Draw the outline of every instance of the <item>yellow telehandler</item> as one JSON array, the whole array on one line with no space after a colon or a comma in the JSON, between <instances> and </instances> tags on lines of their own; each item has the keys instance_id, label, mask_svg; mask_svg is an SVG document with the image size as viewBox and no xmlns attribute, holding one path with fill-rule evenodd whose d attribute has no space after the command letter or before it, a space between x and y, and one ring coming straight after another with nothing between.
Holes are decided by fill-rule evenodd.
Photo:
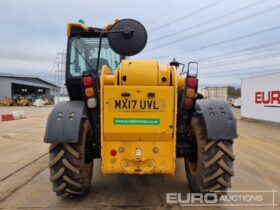
<instances>
[{"instance_id":1,"label":"yellow telehandler","mask_svg":"<svg viewBox=\"0 0 280 210\"><path fill-rule=\"evenodd\" d=\"M101 158L101 170L104 175L115 174L165 174L173 176L176 171L176 158L184 158L186 172L191 191L205 193L226 191L231 185L231 178L234 174L233 167L234 158L232 146L233 139L237 137L236 120L229 106L224 101L202 99L202 95L197 93L198 85L197 70L199 65L195 62L189 63L187 71L179 71L180 63L175 60L165 65L160 65L157 60L131 60L126 57L135 55L145 48L147 40L147 33L143 25L136 20L128 19L122 19L110 24L103 28L88 27L82 22L69 23L67 31L68 41L67 47L66 84L69 93L70 101L58 103L49 116L44 139L45 143L50 143L49 154L50 159L49 163L50 173L53 190L57 196L70 197L80 196L87 193L92 179L93 159Z\"/></svg>"}]
</instances>

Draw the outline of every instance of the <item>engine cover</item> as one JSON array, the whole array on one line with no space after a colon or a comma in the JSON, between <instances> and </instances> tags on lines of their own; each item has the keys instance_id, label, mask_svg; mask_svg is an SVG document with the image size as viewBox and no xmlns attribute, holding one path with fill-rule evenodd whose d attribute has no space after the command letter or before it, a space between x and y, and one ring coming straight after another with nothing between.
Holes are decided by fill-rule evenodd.
<instances>
[{"instance_id":1,"label":"engine cover","mask_svg":"<svg viewBox=\"0 0 280 210\"><path fill-rule=\"evenodd\" d=\"M169 66L160 67L157 61L137 61L125 60L120 64L120 69L115 71L114 76L107 67L103 67L101 75L101 140L102 174L109 174L121 173L130 174L144 174L157 173L175 175L176 145L176 126L177 104L177 93L176 72L174 68Z\"/></svg>"}]
</instances>

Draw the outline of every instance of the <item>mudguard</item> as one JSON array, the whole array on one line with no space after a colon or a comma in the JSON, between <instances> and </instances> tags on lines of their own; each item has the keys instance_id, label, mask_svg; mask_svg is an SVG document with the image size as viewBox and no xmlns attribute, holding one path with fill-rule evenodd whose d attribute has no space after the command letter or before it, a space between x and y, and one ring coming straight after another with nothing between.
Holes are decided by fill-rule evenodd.
<instances>
[{"instance_id":1,"label":"mudguard","mask_svg":"<svg viewBox=\"0 0 280 210\"><path fill-rule=\"evenodd\" d=\"M87 117L86 113L86 107L84 101L66 101L64 102L59 102L53 109L48 118L46 130L44 138L44 142L49 143L78 143L81 124L83 118Z\"/></svg>"},{"instance_id":2,"label":"mudguard","mask_svg":"<svg viewBox=\"0 0 280 210\"><path fill-rule=\"evenodd\" d=\"M202 99L196 101L195 110L196 108L196 113L202 116L205 126L207 133L207 135L208 139L219 140L228 140L232 139L237 138L237 129L236 120L234 115L231 109L227 103L221 100L216 100Z\"/></svg>"}]
</instances>

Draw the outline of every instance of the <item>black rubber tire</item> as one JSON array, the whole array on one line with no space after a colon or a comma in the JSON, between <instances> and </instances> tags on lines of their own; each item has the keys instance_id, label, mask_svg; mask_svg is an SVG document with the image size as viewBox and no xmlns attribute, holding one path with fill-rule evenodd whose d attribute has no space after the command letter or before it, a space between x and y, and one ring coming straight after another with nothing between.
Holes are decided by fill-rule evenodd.
<instances>
[{"instance_id":1,"label":"black rubber tire","mask_svg":"<svg viewBox=\"0 0 280 210\"><path fill-rule=\"evenodd\" d=\"M185 157L185 164L186 172L190 188L195 193L203 193L217 191L223 191L216 194L226 194L227 189L231 187L231 176L234 176L233 163L235 158L233 154L233 140L213 140L207 139L206 134L206 130L204 124L200 116L193 116L191 123L190 131L189 135L196 139L197 155L195 161L190 161Z\"/></svg>"},{"instance_id":2,"label":"black rubber tire","mask_svg":"<svg viewBox=\"0 0 280 210\"><path fill-rule=\"evenodd\" d=\"M89 131L90 127L88 120L85 120L81 126L82 131L79 143L71 144L51 144L49 150L49 160L50 176L50 180L53 186L53 190L57 196L68 197L79 197L87 193L89 189L91 183L93 166L93 161L87 162L85 158L86 146Z\"/></svg>"}]
</instances>

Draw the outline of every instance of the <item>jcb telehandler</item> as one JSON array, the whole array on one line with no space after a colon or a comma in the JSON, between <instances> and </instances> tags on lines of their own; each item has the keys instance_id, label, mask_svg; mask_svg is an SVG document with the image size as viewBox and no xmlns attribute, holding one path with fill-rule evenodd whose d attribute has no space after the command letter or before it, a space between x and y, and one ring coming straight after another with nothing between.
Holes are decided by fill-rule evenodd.
<instances>
[{"instance_id":1,"label":"jcb telehandler","mask_svg":"<svg viewBox=\"0 0 280 210\"><path fill-rule=\"evenodd\" d=\"M160 174L175 175L176 158L184 158L186 173L190 187L193 192L211 192L226 191L231 185L231 178L234 174L233 167L234 158L232 146L237 134L235 117L225 101L202 99L198 92L197 63L190 63L186 72L179 72L179 62L173 61L168 65L161 66L157 60L129 60L125 56L132 56L140 52L145 47L147 40L147 34L143 25L132 19L118 20L102 29L98 28L87 27L83 22L69 23L67 31L68 39L66 73L66 84L70 99L68 102L61 102L56 105L49 116L44 141L50 143L49 156L50 179L57 196L70 197L80 196L87 193L92 180L93 159L101 158L101 170L104 175L113 174Z\"/></svg>"}]
</instances>

